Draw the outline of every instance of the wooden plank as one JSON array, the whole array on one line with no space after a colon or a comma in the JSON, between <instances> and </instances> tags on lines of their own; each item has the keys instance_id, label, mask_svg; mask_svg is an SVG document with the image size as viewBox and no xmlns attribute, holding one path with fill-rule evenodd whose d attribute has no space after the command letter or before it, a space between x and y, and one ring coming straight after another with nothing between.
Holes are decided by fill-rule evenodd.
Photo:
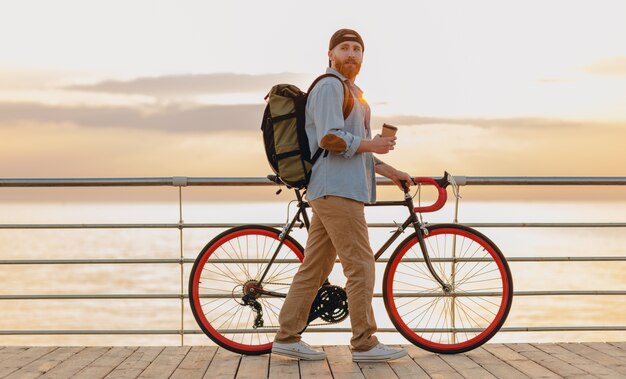
<instances>
[{"instance_id":1,"label":"wooden plank","mask_svg":"<svg viewBox=\"0 0 626 379\"><path fill-rule=\"evenodd\" d=\"M429 352L412 345L407 347L410 356L427 374L433 378L463 378L463 376L456 371L441 358L440 355Z\"/></svg>"},{"instance_id":2,"label":"wooden plank","mask_svg":"<svg viewBox=\"0 0 626 379\"><path fill-rule=\"evenodd\" d=\"M254 356L247 355L243 355L237 373L237 379L251 379L266 378L268 375L269 362L268 355Z\"/></svg>"},{"instance_id":3,"label":"wooden plank","mask_svg":"<svg viewBox=\"0 0 626 379\"><path fill-rule=\"evenodd\" d=\"M171 376L171 379L200 378L205 374L217 350L217 347L211 346L193 346L184 359Z\"/></svg>"},{"instance_id":4,"label":"wooden plank","mask_svg":"<svg viewBox=\"0 0 626 379\"><path fill-rule=\"evenodd\" d=\"M388 363L391 368L400 379L427 379L431 377L408 355Z\"/></svg>"},{"instance_id":5,"label":"wooden plank","mask_svg":"<svg viewBox=\"0 0 626 379\"><path fill-rule=\"evenodd\" d=\"M530 359L553 372L563 377L582 376L589 375L584 371L546 352L541 350L530 344L511 344L506 346L508 346L517 351L522 355Z\"/></svg>"},{"instance_id":6,"label":"wooden plank","mask_svg":"<svg viewBox=\"0 0 626 379\"><path fill-rule=\"evenodd\" d=\"M510 346L516 346L518 349L520 346L516 344L509 345L497 344L486 344L482 347L499 359L505 362L519 371L533 378L559 378L560 376L541 365L522 355Z\"/></svg>"},{"instance_id":7,"label":"wooden plank","mask_svg":"<svg viewBox=\"0 0 626 379\"><path fill-rule=\"evenodd\" d=\"M363 375L367 379L397 379L398 377L395 373L391 368L387 362L360 362L357 363L361 370Z\"/></svg>"},{"instance_id":8,"label":"wooden plank","mask_svg":"<svg viewBox=\"0 0 626 379\"><path fill-rule=\"evenodd\" d=\"M299 365L299 361L296 359L273 354L272 353L270 357L269 372L269 378L272 379L300 379Z\"/></svg>"},{"instance_id":9,"label":"wooden plank","mask_svg":"<svg viewBox=\"0 0 626 379\"><path fill-rule=\"evenodd\" d=\"M35 378L39 377L55 367L73 355L84 349L83 347L62 347L56 348L52 347L48 347L52 351L38 358L38 359L23 367L19 370L14 372L6 378L14 379L15 378L25 379L30 378Z\"/></svg>"},{"instance_id":10,"label":"wooden plank","mask_svg":"<svg viewBox=\"0 0 626 379\"><path fill-rule=\"evenodd\" d=\"M478 348L465 353L466 356L484 368L498 378L519 379L527 378L529 377L489 352L482 347Z\"/></svg>"},{"instance_id":11,"label":"wooden plank","mask_svg":"<svg viewBox=\"0 0 626 379\"><path fill-rule=\"evenodd\" d=\"M108 379L116 379L137 378L165 348L163 347L155 347L145 346L137 349L126 359L105 377Z\"/></svg>"},{"instance_id":12,"label":"wooden plank","mask_svg":"<svg viewBox=\"0 0 626 379\"><path fill-rule=\"evenodd\" d=\"M178 346L167 346L161 352L137 378L148 378L152 379L159 378L168 378L180 364L190 350L189 346L180 347Z\"/></svg>"},{"instance_id":13,"label":"wooden plank","mask_svg":"<svg viewBox=\"0 0 626 379\"><path fill-rule=\"evenodd\" d=\"M4 361L0 362L0 377L3 377L21 369L54 350L56 347L33 347L20 351L15 349L14 354L9 355Z\"/></svg>"},{"instance_id":14,"label":"wooden plank","mask_svg":"<svg viewBox=\"0 0 626 379\"><path fill-rule=\"evenodd\" d=\"M329 364L327 360L321 360L317 361L299 361L300 374L301 378L305 379L312 378L316 378L331 379L333 378Z\"/></svg>"},{"instance_id":15,"label":"wooden plank","mask_svg":"<svg viewBox=\"0 0 626 379\"><path fill-rule=\"evenodd\" d=\"M625 363L626 363L626 351L619 348L608 343L598 342L592 342L583 344L603 353L611 356Z\"/></svg>"},{"instance_id":16,"label":"wooden plank","mask_svg":"<svg viewBox=\"0 0 626 379\"><path fill-rule=\"evenodd\" d=\"M72 378L75 379L86 379L103 378L109 374L114 369L118 366L133 353L137 350L137 347L111 347L109 351L81 370Z\"/></svg>"},{"instance_id":17,"label":"wooden plank","mask_svg":"<svg viewBox=\"0 0 626 379\"><path fill-rule=\"evenodd\" d=\"M41 377L42 379L51 378L69 378L96 360L110 350L110 347L87 347L70 357L56 366Z\"/></svg>"},{"instance_id":18,"label":"wooden plank","mask_svg":"<svg viewBox=\"0 0 626 379\"><path fill-rule=\"evenodd\" d=\"M550 343L546 344L536 344L534 346L543 351L591 375L599 376L620 377L619 373L592 360L587 357L577 354L565 348L559 344L554 344Z\"/></svg>"},{"instance_id":19,"label":"wooden plank","mask_svg":"<svg viewBox=\"0 0 626 379\"><path fill-rule=\"evenodd\" d=\"M626 351L626 342L610 342L608 343L625 351Z\"/></svg>"},{"instance_id":20,"label":"wooden plank","mask_svg":"<svg viewBox=\"0 0 626 379\"><path fill-rule=\"evenodd\" d=\"M600 364L626 376L626 362L617 358L604 353L583 344L577 343L561 343L560 346L570 351L586 358L596 363Z\"/></svg>"},{"instance_id":21,"label":"wooden plank","mask_svg":"<svg viewBox=\"0 0 626 379\"><path fill-rule=\"evenodd\" d=\"M466 356L462 354L456 354L454 355L440 355L440 358L453 368L465 378L476 378L495 379L497 378L488 371Z\"/></svg>"},{"instance_id":22,"label":"wooden plank","mask_svg":"<svg viewBox=\"0 0 626 379\"><path fill-rule=\"evenodd\" d=\"M235 378L242 356L231 352L220 347L217 350L204 377L206 379L230 379Z\"/></svg>"},{"instance_id":23,"label":"wooden plank","mask_svg":"<svg viewBox=\"0 0 626 379\"><path fill-rule=\"evenodd\" d=\"M359 367L356 363L352 361L352 356L349 347L344 345L345 346L326 346L323 348L327 355L327 359L333 378L337 379L358 378L365 378Z\"/></svg>"},{"instance_id":24,"label":"wooden plank","mask_svg":"<svg viewBox=\"0 0 626 379\"><path fill-rule=\"evenodd\" d=\"M0 362L1 362L7 359L12 359L13 357L18 355L28 349L28 347L22 346L14 346L16 347L10 346L12 347L5 347L1 350L0 351Z\"/></svg>"}]
</instances>

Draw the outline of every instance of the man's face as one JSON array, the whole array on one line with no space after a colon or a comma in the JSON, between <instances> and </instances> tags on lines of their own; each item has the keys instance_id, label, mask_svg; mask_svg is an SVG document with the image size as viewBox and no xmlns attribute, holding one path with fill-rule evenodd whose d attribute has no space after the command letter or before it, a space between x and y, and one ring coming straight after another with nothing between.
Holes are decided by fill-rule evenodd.
<instances>
[{"instance_id":1,"label":"man's face","mask_svg":"<svg viewBox=\"0 0 626 379\"><path fill-rule=\"evenodd\" d=\"M350 80L354 80L360 71L363 55L362 47L358 42L346 41L339 44L329 51L328 55L331 62L331 67L333 68Z\"/></svg>"}]
</instances>

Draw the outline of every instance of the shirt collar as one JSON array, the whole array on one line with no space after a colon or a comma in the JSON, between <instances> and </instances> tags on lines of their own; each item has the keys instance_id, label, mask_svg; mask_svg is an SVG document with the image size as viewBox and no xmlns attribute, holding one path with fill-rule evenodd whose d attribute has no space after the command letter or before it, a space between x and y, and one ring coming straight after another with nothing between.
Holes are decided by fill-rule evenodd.
<instances>
[{"instance_id":1,"label":"shirt collar","mask_svg":"<svg viewBox=\"0 0 626 379\"><path fill-rule=\"evenodd\" d=\"M333 74L339 77L343 82L347 82L350 85L356 88L360 92L362 93L363 92L357 85L352 82L351 82L344 76L336 70L331 67L329 67L326 69L326 73L329 74Z\"/></svg>"},{"instance_id":2,"label":"shirt collar","mask_svg":"<svg viewBox=\"0 0 626 379\"><path fill-rule=\"evenodd\" d=\"M345 82L348 79L336 70L331 67L328 67L326 71L327 74L333 74L337 76L343 81Z\"/></svg>"}]
</instances>

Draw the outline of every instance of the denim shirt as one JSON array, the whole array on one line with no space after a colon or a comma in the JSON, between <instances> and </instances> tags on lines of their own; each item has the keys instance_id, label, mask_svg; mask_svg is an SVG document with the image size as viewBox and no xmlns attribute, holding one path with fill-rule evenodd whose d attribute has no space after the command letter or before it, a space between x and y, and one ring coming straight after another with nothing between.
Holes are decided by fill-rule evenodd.
<instances>
[{"instance_id":1,"label":"denim shirt","mask_svg":"<svg viewBox=\"0 0 626 379\"><path fill-rule=\"evenodd\" d=\"M372 153L359 153L355 152L363 138L371 139L370 118L370 107L363 98L361 89L350 82L346 82L354 99L354 106L348 117L344 121L343 112L344 88L337 78L329 77L319 81L309 94L306 107L306 130L312 155L318 150L322 138L329 133L336 135L346 142L347 147L343 152L322 154L313 166L311 178L307 190L307 199L311 200L328 195L332 195L351 199L365 203L374 203L376 199L376 190L374 162ZM328 68L325 73L331 73L339 77L345 82L346 78L338 72L332 68Z\"/></svg>"}]
</instances>

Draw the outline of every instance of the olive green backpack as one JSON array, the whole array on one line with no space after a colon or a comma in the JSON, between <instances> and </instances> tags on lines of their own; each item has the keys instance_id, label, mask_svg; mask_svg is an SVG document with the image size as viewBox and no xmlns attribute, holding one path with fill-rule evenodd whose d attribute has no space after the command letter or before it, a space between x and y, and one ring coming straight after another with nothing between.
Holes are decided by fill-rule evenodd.
<instances>
[{"instance_id":1,"label":"olive green backpack","mask_svg":"<svg viewBox=\"0 0 626 379\"><path fill-rule=\"evenodd\" d=\"M306 93L301 91L298 87L288 84L280 84L273 86L265 98L267 105L265 109L261 127L263 134L265 149L268 160L273 170L283 183L289 187L300 188L306 187L310 179L312 168L314 164L324 151L321 147L312 156L309 146L309 141L305 129L305 111L308 94L321 79L328 77L334 77L341 81L339 77L333 74L325 74L318 77L311 85ZM345 120L353 109L354 100L346 84L342 82L344 90L343 115Z\"/></svg>"}]
</instances>

